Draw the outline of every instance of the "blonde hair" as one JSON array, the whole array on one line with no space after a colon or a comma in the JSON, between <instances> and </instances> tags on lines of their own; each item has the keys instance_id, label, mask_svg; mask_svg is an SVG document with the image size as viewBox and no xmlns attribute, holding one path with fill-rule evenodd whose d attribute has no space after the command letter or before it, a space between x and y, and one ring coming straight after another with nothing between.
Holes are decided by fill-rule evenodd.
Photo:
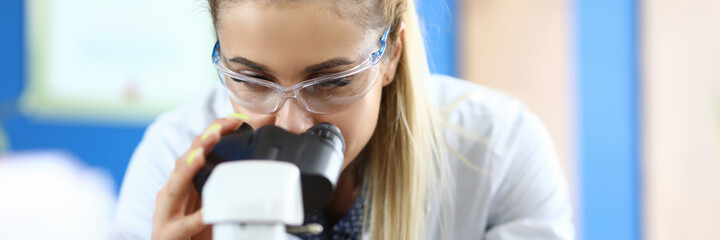
<instances>
[{"instance_id":1,"label":"blonde hair","mask_svg":"<svg viewBox=\"0 0 720 240\"><path fill-rule=\"evenodd\" d=\"M371 206L369 218L370 239L421 239L425 237L429 201L438 192L445 170L442 134L440 133L438 108L428 100L426 87L430 77L420 26L413 1L394 1L386 1L387 13L395 15L394 26L399 26L400 21L406 26L401 55L393 82L384 88L379 121L375 133L368 144L370 158L368 166L368 180L370 197L366 202L366 206Z\"/></svg>"},{"instance_id":2,"label":"blonde hair","mask_svg":"<svg viewBox=\"0 0 720 240\"><path fill-rule=\"evenodd\" d=\"M405 32L402 44L402 51L394 78L391 84L383 88L379 119L374 133L359 158L365 164L364 171L368 191L363 226L363 235L367 229L371 239L425 239L428 214L428 206L442 190L446 190L445 175L448 170L445 160L444 143L440 129L440 117L437 106L428 100L426 87L430 78L419 20L412 0L368 0L363 2L359 12L339 13L346 17L357 17L379 16L383 19L357 19L363 24L381 31L392 23L393 28L388 37L388 52L385 59L389 59L397 49L393 49L401 24L405 24ZM219 0L209 0L213 21L217 26L217 20Z\"/></svg>"}]
</instances>

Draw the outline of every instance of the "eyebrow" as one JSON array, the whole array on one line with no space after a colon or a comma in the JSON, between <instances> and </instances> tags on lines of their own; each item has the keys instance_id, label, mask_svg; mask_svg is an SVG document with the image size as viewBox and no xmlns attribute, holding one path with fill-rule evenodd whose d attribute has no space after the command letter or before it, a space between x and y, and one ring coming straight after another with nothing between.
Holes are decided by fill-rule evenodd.
<instances>
[{"instance_id":1,"label":"eyebrow","mask_svg":"<svg viewBox=\"0 0 720 240\"><path fill-rule=\"evenodd\" d=\"M239 56L237 56L229 60L231 62L239 63L244 65L255 70L267 73L269 72L269 67L268 67L264 65L260 64Z\"/></svg>"},{"instance_id":2,"label":"eyebrow","mask_svg":"<svg viewBox=\"0 0 720 240\"><path fill-rule=\"evenodd\" d=\"M306 73L311 73L340 66L349 65L354 62L346 58L334 58L315 65L308 66L304 71ZM263 72L268 73L270 72L268 67L262 64L257 63L243 57L237 56L228 61L242 64L246 66L255 70Z\"/></svg>"},{"instance_id":3,"label":"eyebrow","mask_svg":"<svg viewBox=\"0 0 720 240\"><path fill-rule=\"evenodd\" d=\"M354 62L346 58L336 58L334 59L328 60L324 62L310 66L305 69L305 73L310 73L317 72L322 70L336 67L340 66L349 65L353 63Z\"/></svg>"}]
</instances>

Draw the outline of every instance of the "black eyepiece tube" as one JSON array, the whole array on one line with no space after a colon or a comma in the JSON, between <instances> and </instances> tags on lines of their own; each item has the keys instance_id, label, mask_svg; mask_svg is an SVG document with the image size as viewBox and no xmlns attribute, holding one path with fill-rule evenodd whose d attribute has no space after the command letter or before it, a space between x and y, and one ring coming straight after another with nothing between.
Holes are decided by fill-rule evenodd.
<instances>
[{"instance_id":1,"label":"black eyepiece tube","mask_svg":"<svg viewBox=\"0 0 720 240\"><path fill-rule=\"evenodd\" d=\"M328 123L321 123L312 127L302 134L297 135L275 126L264 126L254 132L248 124L244 124L237 131L223 136L220 140L206 157L206 164L193 179L197 191L201 195L204 184L211 175L214 168L223 162L245 160L273 160L289 162L295 164L300 170L305 214L309 215L321 209L326 205L333 193L342 169L344 158L345 141L338 127Z\"/></svg>"}]
</instances>

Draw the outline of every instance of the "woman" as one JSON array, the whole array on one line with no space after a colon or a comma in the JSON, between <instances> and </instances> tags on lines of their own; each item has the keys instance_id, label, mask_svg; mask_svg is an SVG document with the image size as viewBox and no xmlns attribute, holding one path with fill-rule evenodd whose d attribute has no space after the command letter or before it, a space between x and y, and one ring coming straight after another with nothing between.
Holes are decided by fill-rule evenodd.
<instances>
[{"instance_id":1,"label":"woman","mask_svg":"<svg viewBox=\"0 0 720 240\"><path fill-rule=\"evenodd\" d=\"M201 223L201 205L190 180L204 163L204 156L222 136L246 122L254 128L273 124L299 134L318 122L329 122L339 127L346 139L345 159L338 186L329 204L305 220L323 224L326 230L320 235L297 235L302 239L356 239L364 236L373 239L571 239L573 232L567 188L549 137L539 120L520 103L478 86L446 77L429 75L417 18L412 0L332 1L209 0L218 40L213 52L213 60L223 84L200 101L163 115L150 126L129 165L118 204L117 223L121 235L146 239L210 239L210 228Z\"/></svg>"}]
</instances>

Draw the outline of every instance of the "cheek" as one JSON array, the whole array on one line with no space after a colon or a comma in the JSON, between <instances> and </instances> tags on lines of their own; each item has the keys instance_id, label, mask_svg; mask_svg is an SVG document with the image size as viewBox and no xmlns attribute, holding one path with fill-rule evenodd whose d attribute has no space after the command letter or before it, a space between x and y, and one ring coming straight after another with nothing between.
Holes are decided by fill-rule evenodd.
<instances>
[{"instance_id":1,"label":"cheek","mask_svg":"<svg viewBox=\"0 0 720 240\"><path fill-rule=\"evenodd\" d=\"M345 160L343 168L353 161L367 144L372 136L377 124L381 98L381 85L378 84L377 87L356 103L350 108L329 117L326 121L334 124L339 127L342 132L346 142Z\"/></svg>"}]
</instances>

